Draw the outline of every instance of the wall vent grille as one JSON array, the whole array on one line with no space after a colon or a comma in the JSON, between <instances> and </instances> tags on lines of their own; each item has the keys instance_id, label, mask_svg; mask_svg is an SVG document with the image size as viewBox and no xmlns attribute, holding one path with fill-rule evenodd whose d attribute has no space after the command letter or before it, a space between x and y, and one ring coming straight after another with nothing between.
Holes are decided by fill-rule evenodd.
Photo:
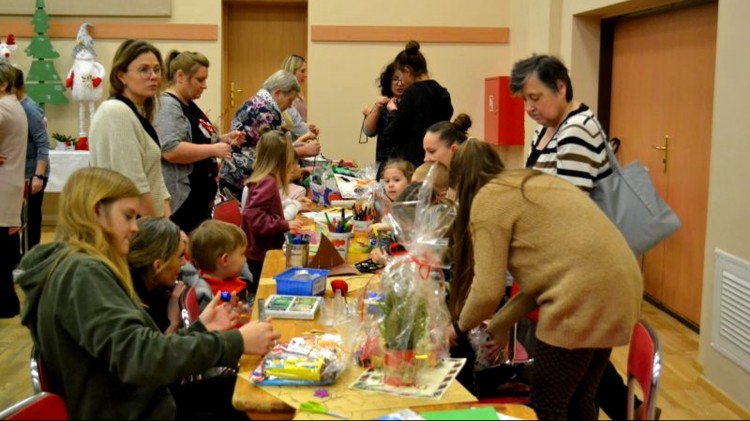
<instances>
[{"instance_id":1,"label":"wall vent grille","mask_svg":"<svg viewBox=\"0 0 750 421\"><path fill-rule=\"evenodd\" d=\"M714 349L737 364L750 373L750 262L736 257L717 249L716 255L715 270L714 309L711 344Z\"/></svg>"}]
</instances>

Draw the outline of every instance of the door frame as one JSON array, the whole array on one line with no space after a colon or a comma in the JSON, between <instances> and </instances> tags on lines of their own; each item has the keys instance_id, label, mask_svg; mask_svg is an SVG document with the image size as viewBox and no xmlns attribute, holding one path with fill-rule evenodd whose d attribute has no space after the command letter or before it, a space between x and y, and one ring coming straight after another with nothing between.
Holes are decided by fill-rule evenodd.
<instances>
[{"instance_id":1,"label":"door frame","mask_svg":"<svg viewBox=\"0 0 750 421\"><path fill-rule=\"evenodd\" d=\"M684 0L679 2L618 15L601 19L600 24L598 75L597 116L602 126L608 134L610 130L611 110L615 29L617 23L630 18L662 13L689 8L703 4L716 2L718 0ZM700 325L672 310L651 296L644 294L644 299L682 323L696 333L700 333ZM641 256L639 260L643 267L645 256ZM706 263L704 260L704 268Z\"/></svg>"}]
</instances>

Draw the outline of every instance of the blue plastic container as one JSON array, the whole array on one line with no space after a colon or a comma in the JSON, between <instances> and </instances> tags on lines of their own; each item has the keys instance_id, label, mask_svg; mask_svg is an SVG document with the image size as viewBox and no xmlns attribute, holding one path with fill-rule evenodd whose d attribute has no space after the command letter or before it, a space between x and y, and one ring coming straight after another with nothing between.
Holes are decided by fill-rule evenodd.
<instances>
[{"instance_id":1,"label":"blue plastic container","mask_svg":"<svg viewBox=\"0 0 750 421\"><path fill-rule=\"evenodd\" d=\"M300 267L292 267L274 277L277 285L277 294L284 295L313 296L323 296L325 292L327 279L329 270L323 269L316 269Z\"/></svg>"}]
</instances>

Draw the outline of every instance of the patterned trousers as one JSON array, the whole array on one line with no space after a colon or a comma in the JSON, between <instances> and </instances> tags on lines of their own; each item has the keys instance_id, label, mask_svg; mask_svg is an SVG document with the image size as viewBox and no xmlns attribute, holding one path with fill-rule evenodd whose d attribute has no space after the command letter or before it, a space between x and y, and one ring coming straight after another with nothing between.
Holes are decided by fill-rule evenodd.
<instances>
[{"instance_id":1,"label":"patterned trousers","mask_svg":"<svg viewBox=\"0 0 750 421\"><path fill-rule=\"evenodd\" d=\"M556 347L537 339L537 344L534 354L533 373L531 381L531 404L540 420L598 420L598 408L595 402L598 386L603 372L609 360L612 348L598 349L585 348L572 350Z\"/></svg>"}]
</instances>

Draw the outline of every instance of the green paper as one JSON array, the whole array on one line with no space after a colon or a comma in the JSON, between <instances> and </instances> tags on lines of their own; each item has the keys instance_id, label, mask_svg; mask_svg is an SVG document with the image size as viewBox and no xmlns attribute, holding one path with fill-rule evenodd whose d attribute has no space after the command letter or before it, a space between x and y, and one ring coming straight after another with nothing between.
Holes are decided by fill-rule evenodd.
<instances>
[{"instance_id":1,"label":"green paper","mask_svg":"<svg viewBox=\"0 0 750 421\"><path fill-rule=\"evenodd\" d=\"M488 406L475 408L428 412L420 412L420 415L427 420L498 420L499 418L494 407Z\"/></svg>"}]
</instances>

